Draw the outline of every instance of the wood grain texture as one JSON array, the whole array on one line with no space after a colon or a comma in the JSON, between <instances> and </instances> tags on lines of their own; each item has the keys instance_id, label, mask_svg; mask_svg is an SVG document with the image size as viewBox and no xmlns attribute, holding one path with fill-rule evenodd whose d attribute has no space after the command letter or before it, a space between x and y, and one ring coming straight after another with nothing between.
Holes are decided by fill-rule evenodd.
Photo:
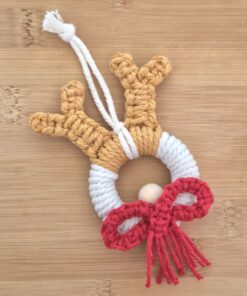
<instances>
[{"instance_id":1,"label":"wood grain texture","mask_svg":"<svg viewBox=\"0 0 247 296\"><path fill-rule=\"evenodd\" d=\"M147 295L189 295L245 296L247 287L246 277L247 211L247 152L247 0L175 0L171 1L161 0L144 1L130 0L75 0L51 1L11 0L0 2L0 163L0 296L65 296L94 295L98 296ZM217 197L209 217L183 226L214 264L203 272L205 279L199 283L189 275L181 279L180 286L154 285L149 290L144 287L145 275L145 245L140 246L125 253L105 249L99 234L100 222L91 206L88 191L88 159L66 139L35 135L28 126L28 115L35 111L56 112L60 109L59 88L70 79L82 79L80 67L71 49L55 36L41 31L40 27L44 10L58 9L66 20L75 24L78 33L90 48L112 91L120 118L124 115L123 91L118 80L109 72L108 62L115 51L124 51L132 53L138 65L142 65L155 54L167 55L173 66L173 73L158 89L158 117L164 129L182 139L189 147L199 163L202 178L208 181ZM124 200L135 200L139 187L148 182L154 182L163 185L169 181L169 173L156 159L144 158L129 163L121 170L118 188ZM88 94L85 107L88 114L103 123Z\"/></svg>"}]
</instances>

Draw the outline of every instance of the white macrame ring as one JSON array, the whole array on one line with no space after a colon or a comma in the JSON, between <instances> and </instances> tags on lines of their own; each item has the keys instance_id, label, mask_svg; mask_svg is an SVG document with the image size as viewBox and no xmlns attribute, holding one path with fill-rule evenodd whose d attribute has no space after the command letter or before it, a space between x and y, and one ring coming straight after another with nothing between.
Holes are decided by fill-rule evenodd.
<instances>
[{"instance_id":1,"label":"white macrame ring","mask_svg":"<svg viewBox=\"0 0 247 296\"><path fill-rule=\"evenodd\" d=\"M170 172L171 180L172 182L179 178L193 177L198 178L199 176L199 172L197 164L189 150L180 140L166 132L163 132L161 136L156 156L159 159L164 163ZM123 203L116 189L116 181L118 178L118 174L95 164L91 165L89 180L89 188L91 199L98 216L104 219L111 210L122 205ZM190 204L194 202L194 196L188 193L184 193L179 196L176 201L175 204ZM129 229L140 220L136 218L133 218L126 221L122 227L123 232Z\"/></svg>"}]
</instances>

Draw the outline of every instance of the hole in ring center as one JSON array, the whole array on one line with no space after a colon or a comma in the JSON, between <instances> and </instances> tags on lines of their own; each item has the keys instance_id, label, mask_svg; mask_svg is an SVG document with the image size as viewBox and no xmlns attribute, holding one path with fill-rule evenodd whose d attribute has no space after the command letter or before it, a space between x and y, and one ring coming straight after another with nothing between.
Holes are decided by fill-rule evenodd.
<instances>
[{"instance_id":1,"label":"hole in ring center","mask_svg":"<svg viewBox=\"0 0 247 296\"><path fill-rule=\"evenodd\" d=\"M169 171L163 163L158 159L152 156L143 156L138 159L134 160L130 160L118 171L119 177L116 184L118 192L123 202L130 202L134 201L138 199L138 193L141 187L149 183L154 183L159 185L163 188L167 184L171 182L170 174Z\"/></svg>"}]
</instances>

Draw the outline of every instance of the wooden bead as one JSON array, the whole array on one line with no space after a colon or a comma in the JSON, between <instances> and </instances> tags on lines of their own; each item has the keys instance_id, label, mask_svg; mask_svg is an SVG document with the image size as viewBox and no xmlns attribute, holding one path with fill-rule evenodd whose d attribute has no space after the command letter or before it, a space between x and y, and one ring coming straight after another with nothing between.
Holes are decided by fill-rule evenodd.
<instances>
[{"instance_id":1,"label":"wooden bead","mask_svg":"<svg viewBox=\"0 0 247 296\"><path fill-rule=\"evenodd\" d=\"M161 195L163 191L162 187L156 184L153 183L147 184L140 188L138 195L138 199L142 200L148 203L155 203L156 201Z\"/></svg>"}]
</instances>

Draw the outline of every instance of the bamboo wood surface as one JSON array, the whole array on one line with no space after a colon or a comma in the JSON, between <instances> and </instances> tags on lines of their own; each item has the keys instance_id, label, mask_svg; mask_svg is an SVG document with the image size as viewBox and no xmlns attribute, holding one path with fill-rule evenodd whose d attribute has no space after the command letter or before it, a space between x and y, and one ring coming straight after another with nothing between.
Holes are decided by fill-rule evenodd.
<instances>
[{"instance_id":1,"label":"bamboo wood surface","mask_svg":"<svg viewBox=\"0 0 247 296\"><path fill-rule=\"evenodd\" d=\"M147 1L127 0L75 0L51 1L11 0L0 2L0 164L0 296L24 296L139 295L189 295L245 296L247 288L246 276L247 270L246 239L247 145L247 0L176 0L172 1L160 0ZM66 21L76 24L78 34L87 44L113 93L119 117L123 118L124 110L123 90L118 80L109 72L108 63L113 53L119 50L132 53L138 65L142 65L154 55L161 54L169 58L174 69L169 78L158 87L157 102L157 112L159 120L164 129L182 139L188 146L198 162L202 178L210 184L216 196L214 207L205 219L188 223L182 226L214 264L201 272L206 276L203 281L197 282L190 274L182 278L179 286L153 285L151 289L145 289L145 244L125 253L105 249L100 236L100 222L91 206L88 191L88 159L66 139L37 135L28 127L28 115L37 111L56 112L60 110L59 88L70 79L83 79L79 64L71 49L54 35L42 32L40 28L44 10L58 9ZM123 200L134 201L140 187L146 183L153 182L163 185L169 182L169 172L156 159L145 158L127 163L120 173L118 188ZM87 93L85 108L89 115L104 124Z\"/></svg>"}]
</instances>

